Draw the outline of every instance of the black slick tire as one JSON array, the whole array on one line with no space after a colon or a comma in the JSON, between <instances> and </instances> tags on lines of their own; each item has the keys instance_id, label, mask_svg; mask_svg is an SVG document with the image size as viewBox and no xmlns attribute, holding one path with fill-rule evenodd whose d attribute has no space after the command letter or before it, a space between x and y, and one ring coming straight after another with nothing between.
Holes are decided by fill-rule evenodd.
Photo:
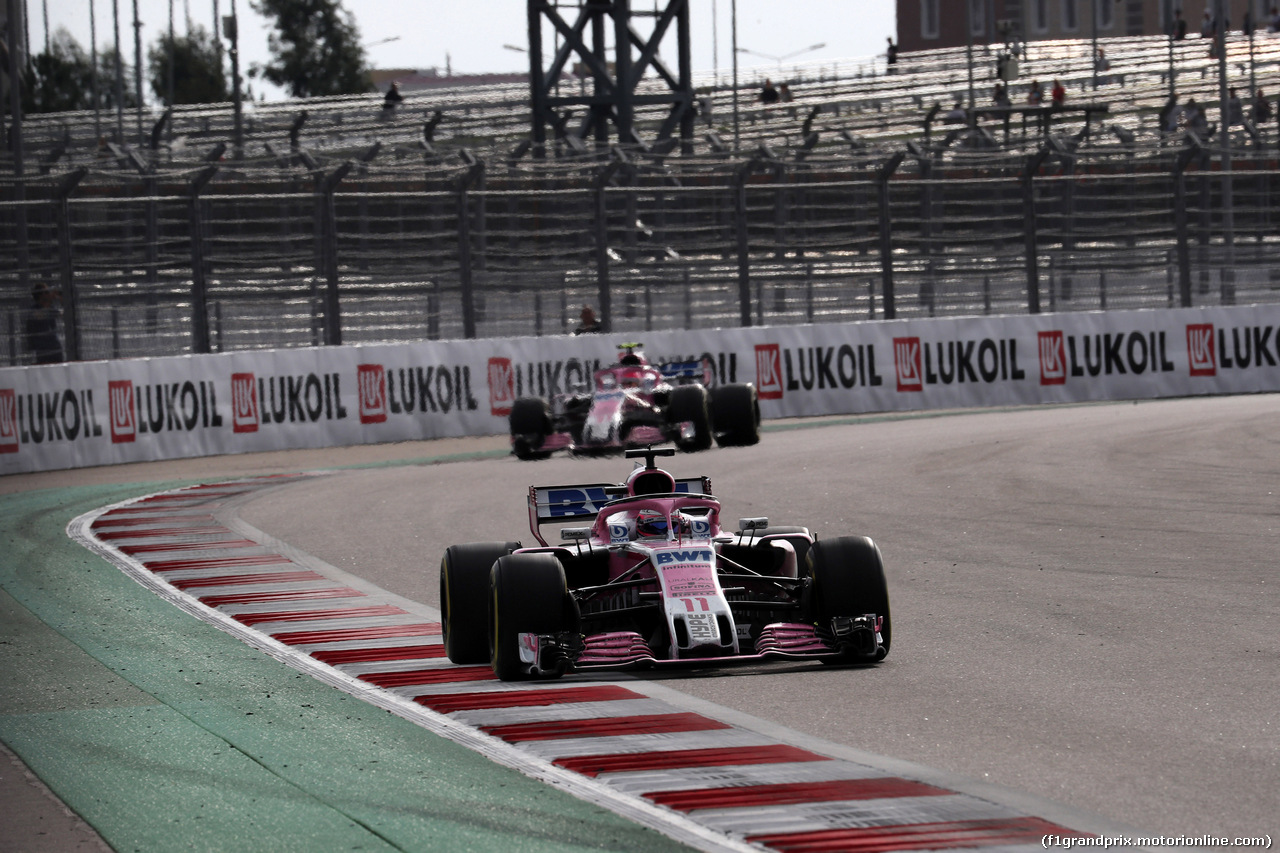
<instances>
[{"instance_id":1,"label":"black slick tire","mask_svg":"<svg viewBox=\"0 0 1280 853\"><path fill-rule=\"evenodd\" d=\"M526 680L532 677L528 666L520 658L519 635L523 633L551 634L569 630L573 625L573 606L570 600L563 567L552 554L537 553L502 556L493 564L488 583L488 648L491 664L497 677L504 681Z\"/></svg>"},{"instance_id":2,"label":"black slick tire","mask_svg":"<svg viewBox=\"0 0 1280 853\"><path fill-rule=\"evenodd\" d=\"M478 543L451 546L445 551L440 568L440 604L442 616L442 631L446 655L455 664L483 664L489 660L487 605L490 572L495 561L520 547L518 542Z\"/></svg>"},{"instance_id":3,"label":"black slick tire","mask_svg":"<svg viewBox=\"0 0 1280 853\"><path fill-rule=\"evenodd\" d=\"M760 418L758 399L754 386L748 383L736 383L711 390L711 402L712 422L716 441L719 446L750 446L758 443Z\"/></svg>"},{"instance_id":4,"label":"black slick tire","mask_svg":"<svg viewBox=\"0 0 1280 853\"><path fill-rule=\"evenodd\" d=\"M509 426L514 454L521 460L533 460L546 458L551 454L540 449L551 431L551 419L549 406L545 400L532 397L523 397L514 401L509 417Z\"/></svg>"},{"instance_id":5,"label":"black slick tire","mask_svg":"<svg viewBox=\"0 0 1280 853\"><path fill-rule=\"evenodd\" d=\"M812 616L815 621L825 621L833 617L852 616L874 613L882 617L882 645L887 655L891 640L891 617L889 596L881 553L874 541L866 537L851 536L817 541L810 547L807 560L809 574L812 580L811 598Z\"/></svg>"},{"instance_id":6,"label":"black slick tire","mask_svg":"<svg viewBox=\"0 0 1280 853\"><path fill-rule=\"evenodd\" d=\"M673 429L680 423L692 422L694 426L694 436L686 440L677 436L674 440L677 447L683 451L698 451L708 449L712 443L712 431L708 391L702 385L684 385L672 389L666 419Z\"/></svg>"}]
</instances>

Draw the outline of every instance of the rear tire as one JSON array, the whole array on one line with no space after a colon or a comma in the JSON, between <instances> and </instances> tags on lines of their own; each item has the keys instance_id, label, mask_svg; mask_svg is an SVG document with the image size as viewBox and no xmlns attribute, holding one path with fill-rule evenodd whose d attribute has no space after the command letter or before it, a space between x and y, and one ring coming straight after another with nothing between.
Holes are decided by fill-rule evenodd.
<instances>
[{"instance_id":1,"label":"rear tire","mask_svg":"<svg viewBox=\"0 0 1280 853\"><path fill-rule=\"evenodd\" d=\"M711 390L712 423L717 444L722 447L729 446L749 446L759 443L760 414L757 394L754 386L748 383L736 383Z\"/></svg>"},{"instance_id":2,"label":"rear tire","mask_svg":"<svg viewBox=\"0 0 1280 853\"><path fill-rule=\"evenodd\" d=\"M488 661L487 603L489 576L495 561L520 547L520 542L480 543L450 546L441 561L440 576L440 603L442 618L442 631L446 655L454 664L480 664Z\"/></svg>"},{"instance_id":3,"label":"rear tire","mask_svg":"<svg viewBox=\"0 0 1280 853\"><path fill-rule=\"evenodd\" d=\"M568 590L563 567L553 555L545 553L504 555L493 564L488 585L488 647L491 664L497 677L503 681L526 680L534 677L520 657L519 638L520 633L550 634L564 632L576 626L575 612ZM544 673L544 677L558 677L559 673Z\"/></svg>"},{"instance_id":4,"label":"rear tire","mask_svg":"<svg viewBox=\"0 0 1280 853\"><path fill-rule=\"evenodd\" d=\"M871 538L850 536L814 542L809 550L808 567L812 583L811 598L812 616L815 622L826 621L833 617L854 617L873 612L882 617L881 636L885 655L891 646L891 617L889 597L881 552Z\"/></svg>"},{"instance_id":5,"label":"rear tire","mask_svg":"<svg viewBox=\"0 0 1280 853\"><path fill-rule=\"evenodd\" d=\"M513 404L509 417L509 428L512 440L513 451L518 458L524 460L533 460L547 458L551 453L540 450L552 428L550 410L546 401L540 398L527 397L517 399Z\"/></svg>"},{"instance_id":6,"label":"rear tire","mask_svg":"<svg viewBox=\"0 0 1280 853\"><path fill-rule=\"evenodd\" d=\"M687 440L676 437L674 442L681 451L698 451L710 448L712 441L712 433L709 400L709 394L702 385L684 385L672 389L666 420L673 429L679 424L685 422L692 422L694 426L694 436Z\"/></svg>"}]
</instances>

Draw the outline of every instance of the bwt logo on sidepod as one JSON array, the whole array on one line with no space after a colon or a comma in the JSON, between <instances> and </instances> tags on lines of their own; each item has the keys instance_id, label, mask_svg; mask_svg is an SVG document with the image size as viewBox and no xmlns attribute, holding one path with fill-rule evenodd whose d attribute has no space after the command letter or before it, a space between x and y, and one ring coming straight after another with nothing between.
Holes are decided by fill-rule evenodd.
<instances>
[{"instance_id":1,"label":"bwt logo on sidepod","mask_svg":"<svg viewBox=\"0 0 1280 853\"><path fill-rule=\"evenodd\" d=\"M136 409L134 405L134 390L131 380L115 380L109 382L108 396L109 400L109 412L112 443L135 442L137 433Z\"/></svg>"},{"instance_id":2,"label":"bwt logo on sidepod","mask_svg":"<svg viewBox=\"0 0 1280 853\"><path fill-rule=\"evenodd\" d=\"M488 379L491 414L495 416L509 416L515 399L515 392L514 371L511 359L503 357L490 357L488 361Z\"/></svg>"},{"instance_id":3,"label":"bwt logo on sidepod","mask_svg":"<svg viewBox=\"0 0 1280 853\"><path fill-rule=\"evenodd\" d=\"M233 432L238 433L258 432L259 422L258 397L256 391L255 375L251 373L234 373L231 378L231 388L233 419Z\"/></svg>"},{"instance_id":4,"label":"bwt logo on sidepod","mask_svg":"<svg viewBox=\"0 0 1280 853\"><path fill-rule=\"evenodd\" d=\"M1214 338L1215 332L1213 324L1189 324L1186 328L1188 358L1191 376L1216 376L1217 368L1214 346Z\"/></svg>"},{"instance_id":5,"label":"bwt logo on sidepod","mask_svg":"<svg viewBox=\"0 0 1280 853\"><path fill-rule=\"evenodd\" d=\"M781 367L780 348L778 344L757 344L755 349L757 384L757 395L759 399L782 399L784 392L783 375Z\"/></svg>"},{"instance_id":6,"label":"bwt logo on sidepod","mask_svg":"<svg viewBox=\"0 0 1280 853\"><path fill-rule=\"evenodd\" d=\"M1066 356L1064 333L1061 331L1038 332L1038 342L1040 369L1040 385L1058 385L1065 384L1068 370Z\"/></svg>"},{"instance_id":7,"label":"bwt logo on sidepod","mask_svg":"<svg viewBox=\"0 0 1280 853\"><path fill-rule=\"evenodd\" d=\"M922 358L922 351L919 337L893 338L894 359L897 378L897 391L902 392L917 392L923 390Z\"/></svg>"},{"instance_id":8,"label":"bwt logo on sidepod","mask_svg":"<svg viewBox=\"0 0 1280 853\"><path fill-rule=\"evenodd\" d=\"M381 423L387 421L387 385L385 372L383 366L378 364L360 364L358 368L358 387L360 420L362 424Z\"/></svg>"},{"instance_id":9,"label":"bwt logo on sidepod","mask_svg":"<svg viewBox=\"0 0 1280 853\"><path fill-rule=\"evenodd\" d=\"M14 389L0 389L0 453L15 453L19 451L17 401Z\"/></svg>"}]
</instances>

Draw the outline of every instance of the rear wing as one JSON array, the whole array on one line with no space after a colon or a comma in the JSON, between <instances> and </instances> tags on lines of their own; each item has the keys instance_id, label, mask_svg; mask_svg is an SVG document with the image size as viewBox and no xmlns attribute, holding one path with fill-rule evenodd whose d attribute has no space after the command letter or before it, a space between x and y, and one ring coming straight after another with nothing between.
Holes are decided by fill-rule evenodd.
<instances>
[{"instance_id":1,"label":"rear wing","mask_svg":"<svg viewBox=\"0 0 1280 853\"><path fill-rule=\"evenodd\" d=\"M715 378L715 371L706 359L662 363L657 369L667 381L674 381L678 384L683 384L682 380L694 380L708 387L714 384Z\"/></svg>"},{"instance_id":2,"label":"rear wing","mask_svg":"<svg viewBox=\"0 0 1280 853\"><path fill-rule=\"evenodd\" d=\"M626 486L614 484L574 484L576 485L530 487L528 498L530 526L534 535L543 545L547 544L539 532L540 526L545 523L558 523L589 519L594 520L602 507L610 501L626 496ZM675 479L675 492L688 494L712 494L710 478L706 477Z\"/></svg>"}]
</instances>

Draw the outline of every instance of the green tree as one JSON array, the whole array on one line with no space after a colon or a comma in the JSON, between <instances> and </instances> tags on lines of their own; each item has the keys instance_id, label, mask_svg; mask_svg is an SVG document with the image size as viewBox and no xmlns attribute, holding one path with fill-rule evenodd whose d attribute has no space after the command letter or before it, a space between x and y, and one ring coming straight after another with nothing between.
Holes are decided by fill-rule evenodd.
<instances>
[{"instance_id":1,"label":"green tree","mask_svg":"<svg viewBox=\"0 0 1280 853\"><path fill-rule=\"evenodd\" d=\"M117 81L116 54L114 47L107 46L99 49L97 56L98 62L97 88L100 109L116 109L116 85ZM123 57L120 66L120 101L123 109L136 109L138 102L135 87L134 67Z\"/></svg>"},{"instance_id":2,"label":"green tree","mask_svg":"<svg viewBox=\"0 0 1280 853\"><path fill-rule=\"evenodd\" d=\"M263 77L296 97L306 97L364 93L373 89L358 29L351 14L342 8L340 0L257 0L251 4L256 12L275 22L275 30L267 39L271 60L261 71Z\"/></svg>"},{"instance_id":3,"label":"green tree","mask_svg":"<svg viewBox=\"0 0 1280 853\"><path fill-rule=\"evenodd\" d=\"M48 51L30 57L22 92L23 110L27 113L42 113L92 109L92 63L85 51L65 29L60 28L53 34Z\"/></svg>"},{"instance_id":4,"label":"green tree","mask_svg":"<svg viewBox=\"0 0 1280 853\"><path fill-rule=\"evenodd\" d=\"M173 69L173 102L177 104L204 104L231 101L230 87L221 67L217 41L209 31L199 26L193 26L186 36L175 34L172 45ZM168 105L170 94L170 37L166 32L148 50L149 81L153 91L160 102Z\"/></svg>"}]
</instances>

